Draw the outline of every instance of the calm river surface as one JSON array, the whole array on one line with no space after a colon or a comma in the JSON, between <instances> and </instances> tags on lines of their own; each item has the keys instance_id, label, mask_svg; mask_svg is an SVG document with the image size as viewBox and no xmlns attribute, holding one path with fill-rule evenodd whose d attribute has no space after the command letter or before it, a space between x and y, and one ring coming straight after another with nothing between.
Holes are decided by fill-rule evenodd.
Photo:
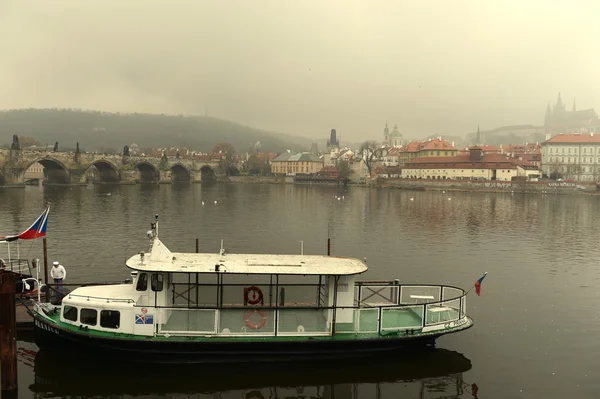
<instances>
[{"instance_id":1,"label":"calm river surface","mask_svg":"<svg viewBox=\"0 0 600 399\"><path fill-rule=\"evenodd\" d=\"M195 239L200 238L200 251L218 252L221 238L228 252L299 253L301 240L306 253L325 254L328 228L332 238L332 254L367 258L369 270L363 279L399 279L404 282L451 284L468 289L487 270L480 297L470 294L467 308L476 325L469 330L439 339L436 350L422 351L367 364L315 364L282 368L256 367L213 369L139 367L123 369L120 365L82 364L69 357L51 359L24 338L19 343L19 398L72 397L118 398L161 396L170 398L211 397L252 399L301 398L395 399L400 398L472 398L471 383L479 386L479 398L600 398L600 246L600 197L469 193L453 193L282 185L214 185L91 186L87 187L28 187L24 189L0 189L0 234L15 233L25 228L42 212L45 202L52 202L48 230L49 260L59 260L67 268L67 282L122 280L130 276L123 260L147 246L146 232L155 212L160 215L160 237L172 251L194 251ZM21 253L29 258L41 257L41 242L22 244Z\"/></svg>"}]
</instances>

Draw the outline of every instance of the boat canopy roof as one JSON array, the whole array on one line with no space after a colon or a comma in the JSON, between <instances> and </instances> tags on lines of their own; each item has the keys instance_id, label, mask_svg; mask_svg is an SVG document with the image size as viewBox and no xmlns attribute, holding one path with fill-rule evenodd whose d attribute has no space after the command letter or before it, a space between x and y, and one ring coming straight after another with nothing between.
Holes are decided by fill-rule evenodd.
<instances>
[{"instance_id":1,"label":"boat canopy roof","mask_svg":"<svg viewBox=\"0 0 600 399\"><path fill-rule=\"evenodd\" d=\"M363 273L368 269L365 263L359 259L316 255L285 255L263 254L195 253L172 253L159 239L155 237L150 253L133 255L125 264L136 271L179 273L205 273L248 274L308 275L353 275Z\"/></svg>"}]
</instances>

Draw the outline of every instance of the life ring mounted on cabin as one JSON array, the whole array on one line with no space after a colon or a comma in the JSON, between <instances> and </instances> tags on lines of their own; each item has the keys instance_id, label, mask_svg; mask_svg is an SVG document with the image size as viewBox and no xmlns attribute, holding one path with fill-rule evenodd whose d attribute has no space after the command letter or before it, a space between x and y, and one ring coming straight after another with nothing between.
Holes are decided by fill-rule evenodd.
<instances>
[{"instance_id":1,"label":"life ring mounted on cabin","mask_svg":"<svg viewBox=\"0 0 600 399\"><path fill-rule=\"evenodd\" d=\"M254 286L250 286L252 287L245 288L244 291L244 297L245 303L247 303L251 305L255 305L259 303L262 303L263 298L263 294L259 287ZM250 299L250 292L252 292L252 299Z\"/></svg>"},{"instance_id":2,"label":"life ring mounted on cabin","mask_svg":"<svg viewBox=\"0 0 600 399\"><path fill-rule=\"evenodd\" d=\"M263 310L254 308L254 309L249 310L246 314L244 319L247 326L252 329L256 330L262 328L265 324L267 320L267 316ZM251 318L255 313L259 313L261 317L261 321L257 324L252 323Z\"/></svg>"}]
</instances>

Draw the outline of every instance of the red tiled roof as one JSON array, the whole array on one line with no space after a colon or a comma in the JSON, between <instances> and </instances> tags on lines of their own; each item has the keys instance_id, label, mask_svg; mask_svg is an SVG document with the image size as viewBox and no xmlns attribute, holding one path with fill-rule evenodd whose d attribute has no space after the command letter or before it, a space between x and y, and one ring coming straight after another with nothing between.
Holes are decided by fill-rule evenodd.
<instances>
[{"instance_id":1,"label":"red tiled roof","mask_svg":"<svg viewBox=\"0 0 600 399\"><path fill-rule=\"evenodd\" d=\"M423 142L418 141L415 141L408 143L405 148L405 151L408 152L417 152L421 149L422 143Z\"/></svg>"},{"instance_id":2,"label":"red tiled roof","mask_svg":"<svg viewBox=\"0 0 600 399\"><path fill-rule=\"evenodd\" d=\"M421 150L456 150L456 148L454 147L444 139L443 139L436 138L429 141L424 142L422 146L421 145Z\"/></svg>"},{"instance_id":3,"label":"red tiled roof","mask_svg":"<svg viewBox=\"0 0 600 399\"><path fill-rule=\"evenodd\" d=\"M501 152L500 148L495 146L489 145L485 145L481 147L482 151L487 152Z\"/></svg>"},{"instance_id":4,"label":"red tiled roof","mask_svg":"<svg viewBox=\"0 0 600 399\"><path fill-rule=\"evenodd\" d=\"M545 141L543 144L550 143L600 143L600 135L584 134L559 134Z\"/></svg>"},{"instance_id":5,"label":"red tiled roof","mask_svg":"<svg viewBox=\"0 0 600 399\"><path fill-rule=\"evenodd\" d=\"M481 161L472 161L469 155L464 155L449 157L424 157L414 159L405 164L405 168L410 169L444 169L448 168L481 169L499 168L502 169L514 169L517 165L526 168L534 168L536 166L526 161L521 161L515 158L510 158L501 154L487 154L483 156Z\"/></svg>"}]
</instances>

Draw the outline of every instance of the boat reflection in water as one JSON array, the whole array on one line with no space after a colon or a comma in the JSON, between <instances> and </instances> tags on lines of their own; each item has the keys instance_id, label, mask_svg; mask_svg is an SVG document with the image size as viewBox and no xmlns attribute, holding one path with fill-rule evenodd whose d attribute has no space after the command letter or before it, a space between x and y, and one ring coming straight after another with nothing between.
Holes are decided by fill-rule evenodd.
<instances>
[{"instance_id":1,"label":"boat reflection in water","mask_svg":"<svg viewBox=\"0 0 600 399\"><path fill-rule=\"evenodd\" d=\"M387 358L367 358L356 361L303 363L199 365L147 365L138 363L124 364L100 363L93 359L80 359L60 355L55 352L40 350L35 357L35 383L28 387L40 397L71 396L85 397L90 396L115 398L125 396L149 395L173 398L186 397L191 394L203 394L221 399L233 398L254 399L294 398L313 399L346 398L350 399L425 398L433 399L456 398L466 393L470 398L471 388L463 381L462 374L471 368L471 361L458 352L429 348L390 354Z\"/></svg>"}]
</instances>

